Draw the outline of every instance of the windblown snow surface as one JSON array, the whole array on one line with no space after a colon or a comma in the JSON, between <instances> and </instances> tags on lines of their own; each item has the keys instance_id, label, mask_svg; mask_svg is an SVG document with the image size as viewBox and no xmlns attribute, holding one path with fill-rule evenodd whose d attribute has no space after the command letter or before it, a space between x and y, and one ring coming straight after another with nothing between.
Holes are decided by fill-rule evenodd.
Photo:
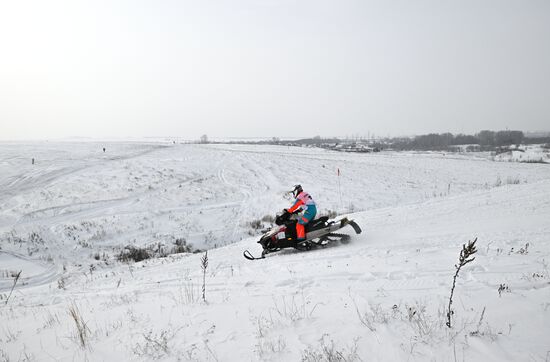
<instances>
[{"instance_id":1,"label":"windblown snow surface","mask_svg":"<svg viewBox=\"0 0 550 362\"><path fill-rule=\"evenodd\" d=\"M262 361L550 361L550 165L492 161L484 154L405 153L349 154L315 149L278 146L198 145L157 143L0 143L0 361L122 361L127 360ZM335 211L354 219L364 231L357 236L350 227L351 242L305 252L287 249L256 262L242 257L244 249L259 255L258 237L262 232L251 225L291 204L283 193L299 182L316 198L321 214ZM195 249L208 250L206 272L200 267L204 252L179 254L132 263L118 262L116 256L126 245L172 248L179 238ZM449 297L462 245L477 237L476 259L460 269L453 297L452 328L446 326ZM18 271L21 276L12 290Z\"/></svg>"}]
</instances>

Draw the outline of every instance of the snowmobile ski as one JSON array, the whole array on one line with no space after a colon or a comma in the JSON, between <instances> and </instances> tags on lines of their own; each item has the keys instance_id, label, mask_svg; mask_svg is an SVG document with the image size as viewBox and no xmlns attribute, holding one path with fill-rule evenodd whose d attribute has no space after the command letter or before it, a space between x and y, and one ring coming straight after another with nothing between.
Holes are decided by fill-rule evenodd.
<instances>
[{"instance_id":1,"label":"snowmobile ski","mask_svg":"<svg viewBox=\"0 0 550 362\"><path fill-rule=\"evenodd\" d=\"M265 258L265 254L263 252L262 255L259 257L255 257L247 250L246 249L243 253L243 255L246 259L251 260L256 260L263 259Z\"/></svg>"}]
</instances>

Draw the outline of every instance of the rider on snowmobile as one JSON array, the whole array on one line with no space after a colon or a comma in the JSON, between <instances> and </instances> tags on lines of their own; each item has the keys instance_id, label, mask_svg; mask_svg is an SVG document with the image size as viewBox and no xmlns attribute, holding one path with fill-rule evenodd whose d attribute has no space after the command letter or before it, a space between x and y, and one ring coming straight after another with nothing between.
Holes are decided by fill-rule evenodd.
<instances>
[{"instance_id":1,"label":"rider on snowmobile","mask_svg":"<svg viewBox=\"0 0 550 362\"><path fill-rule=\"evenodd\" d=\"M284 210L292 213L299 209L303 212L296 224L297 241L301 241L306 240L305 225L315 218L317 211L316 205L313 199L308 193L304 192L301 185L295 185L292 191L291 191L295 199L294 204L288 209Z\"/></svg>"}]
</instances>

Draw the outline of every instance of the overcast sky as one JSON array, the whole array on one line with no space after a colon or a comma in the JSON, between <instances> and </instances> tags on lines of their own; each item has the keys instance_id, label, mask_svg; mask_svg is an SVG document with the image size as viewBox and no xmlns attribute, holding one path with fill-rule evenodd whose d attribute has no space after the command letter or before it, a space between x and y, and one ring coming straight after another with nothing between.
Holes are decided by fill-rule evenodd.
<instances>
[{"instance_id":1,"label":"overcast sky","mask_svg":"<svg viewBox=\"0 0 550 362\"><path fill-rule=\"evenodd\" d=\"M474 133L483 129L550 130L550 0L360 1L273 1L269 0L217 1L86 1L0 0L0 139L56 138L73 136L108 137L175 136L192 139L204 134L213 137L295 136L406 135L433 132Z\"/></svg>"}]
</instances>

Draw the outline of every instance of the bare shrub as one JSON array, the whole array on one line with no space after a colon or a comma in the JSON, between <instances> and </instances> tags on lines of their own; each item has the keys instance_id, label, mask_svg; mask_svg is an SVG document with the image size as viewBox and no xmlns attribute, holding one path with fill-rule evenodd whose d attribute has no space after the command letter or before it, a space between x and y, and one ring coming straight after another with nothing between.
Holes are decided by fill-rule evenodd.
<instances>
[{"instance_id":1,"label":"bare shrub","mask_svg":"<svg viewBox=\"0 0 550 362\"><path fill-rule=\"evenodd\" d=\"M415 332L421 339L425 337L429 337L434 335L439 326L442 326L442 323L436 319L431 318L426 312L426 307L417 303L413 306L407 306L407 317L409 322L411 326Z\"/></svg>"},{"instance_id":2,"label":"bare shrub","mask_svg":"<svg viewBox=\"0 0 550 362\"><path fill-rule=\"evenodd\" d=\"M499 187L505 185L516 185L521 183L521 181L519 177L518 176L512 177L513 176L509 176L504 180L502 180L500 176L497 176L497 178L494 184L495 187Z\"/></svg>"},{"instance_id":3,"label":"bare shrub","mask_svg":"<svg viewBox=\"0 0 550 362\"><path fill-rule=\"evenodd\" d=\"M384 312L379 304L375 305L369 304L369 310L361 312L354 299L352 297L352 300L356 309L356 312L361 323L369 329L369 330L374 332L376 329L375 324L381 323L385 324L388 322L389 316L386 312Z\"/></svg>"},{"instance_id":4,"label":"bare shrub","mask_svg":"<svg viewBox=\"0 0 550 362\"><path fill-rule=\"evenodd\" d=\"M177 293L174 297L175 302L184 305L193 304L199 302L201 297L200 292L200 284L195 284L190 281L186 281L181 284L178 289Z\"/></svg>"},{"instance_id":5,"label":"bare shrub","mask_svg":"<svg viewBox=\"0 0 550 362\"><path fill-rule=\"evenodd\" d=\"M261 229L262 227L262 221L258 219L251 221L249 224L252 229L257 230Z\"/></svg>"},{"instance_id":6,"label":"bare shrub","mask_svg":"<svg viewBox=\"0 0 550 362\"><path fill-rule=\"evenodd\" d=\"M544 258L537 262L541 265L542 271L538 273L542 278L550 278L550 274L548 268L548 264Z\"/></svg>"},{"instance_id":7,"label":"bare shrub","mask_svg":"<svg viewBox=\"0 0 550 362\"><path fill-rule=\"evenodd\" d=\"M52 314L49 310L48 313L45 319L43 324L42 329L51 328L52 328L56 325L60 325L61 323L57 314Z\"/></svg>"},{"instance_id":8,"label":"bare shrub","mask_svg":"<svg viewBox=\"0 0 550 362\"><path fill-rule=\"evenodd\" d=\"M13 332L9 327L5 327L7 328L3 328L4 336L4 338L0 340L2 340L7 343L9 343L14 342L18 340L22 333L22 331Z\"/></svg>"},{"instance_id":9,"label":"bare shrub","mask_svg":"<svg viewBox=\"0 0 550 362\"><path fill-rule=\"evenodd\" d=\"M88 338L91 332L83 318L77 306L74 303L69 309L69 314L75 324L75 334L78 341L81 347L84 348L88 345Z\"/></svg>"},{"instance_id":10,"label":"bare shrub","mask_svg":"<svg viewBox=\"0 0 550 362\"><path fill-rule=\"evenodd\" d=\"M311 318L312 315L317 307L318 303L312 306L308 306L309 302L305 300L303 293L302 293L300 302L295 301L297 296L293 295L291 301L287 301L285 297L282 297L280 302L274 301L275 306L274 309L277 314L281 317L291 322L295 322L299 320Z\"/></svg>"},{"instance_id":11,"label":"bare shrub","mask_svg":"<svg viewBox=\"0 0 550 362\"><path fill-rule=\"evenodd\" d=\"M133 349L133 353L141 357L147 357L151 359L159 359L169 354L169 348L168 343L174 336L174 334L167 330L163 330L159 333L154 333L151 329L149 332L143 334L143 343L139 343L135 345Z\"/></svg>"},{"instance_id":12,"label":"bare shrub","mask_svg":"<svg viewBox=\"0 0 550 362\"><path fill-rule=\"evenodd\" d=\"M273 224L275 221L275 217L271 215L264 215L261 219L261 221Z\"/></svg>"},{"instance_id":13,"label":"bare shrub","mask_svg":"<svg viewBox=\"0 0 550 362\"><path fill-rule=\"evenodd\" d=\"M12 287L8 296L6 300L5 305L7 305L10 298L17 283L20 278L22 271L19 271L14 277L14 281Z\"/></svg>"},{"instance_id":14,"label":"bare shrub","mask_svg":"<svg viewBox=\"0 0 550 362\"><path fill-rule=\"evenodd\" d=\"M63 277L62 277L57 281L58 285L58 289L63 289L64 291L66 284L66 279Z\"/></svg>"},{"instance_id":15,"label":"bare shrub","mask_svg":"<svg viewBox=\"0 0 550 362\"><path fill-rule=\"evenodd\" d=\"M331 219L332 219L338 216L338 215L337 211L329 209L328 211L327 209L326 216L330 217L328 218Z\"/></svg>"},{"instance_id":16,"label":"bare shrub","mask_svg":"<svg viewBox=\"0 0 550 362\"><path fill-rule=\"evenodd\" d=\"M286 348L286 342L283 336L279 335L273 338L270 334L276 323L270 312L269 318L260 315L251 321L257 326L256 335L257 341L255 345L255 351L261 360L269 360L268 355L283 352Z\"/></svg>"},{"instance_id":17,"label":"bare shrub","mask_svg":"<svg viewBox=\"0 0 550 362\"><path fill-rule=\"evenodd\" d=\"M478 322L476 330L475 330L471 332L470 333L471 336L479 335L480 332L479 331L482 324L485 313L486 307L484 307L482 312L480 318L479 322Z\"/></svg>"},{"instance_id":18,"label":"bare shrub","mask_svg":"<svg viewBox=\"0 0 550 362\"><path fill-rule=\"evenodd\" d=\"M93 248L93 246L90 242L83 240L79 240L78 239L77 244L84 248Z\"/></svg>"},{"instance_id":19,"label":"bare shrub","mask_svg":"<svg viewBox=\"0 0 550 362\"><path fill-rule=\"evenodd\" d=\"M157 242L144 247L136 247L132 245L126 246L116 257L118 261L127 262L133 261L137 262L148 259L158 257L163 258L175 254L197 252L197 250L193 250L192 244L187 244L186 238L177 238L174 245L170 247L161 242Z\"/></svg>"},{"instance_id":20,"label":"bare shrub","mask_svg":"<svg viewBox=\"0 0 550 362\"><path fill-rule=\"evenodd\" d=\"M358 338L354 339L353 343L350 347L338 348L335 345L333 340L328 341L329 335L325 333L319 341L320 345L318 348L314 349L310 347L303 351L301 359L302 362L337 362L344 361L348 362L361 360L357 352L358 346L357 347Z\"/></svg>"},{"instance_id":21,"label":"bare shrub","mask_svg":"<svg viewBox=\"0 0 550 362\"><path fill-rule=\"evenodd\" d=\"M375 333L377 325L386 324L393 322L402 322L411 329L414 334L411 339L427 342L433 339L437 332L442 329L443 323L442 318L434 317L430 316L426 311L426 306L418 301L411 305L405 305L403 310L395 303L391 308L384 309L378 304L373 304L369 303L369 308L364 312L360 311L356 303L352 298L358 316L361 323Z\"/></svg>"},{"instance_id":22,"label":"bare shrub","mask_svg":"<svg viewBox=\"0 0 550 362\"><path fill-rule=\"evenodd\" d=\"M484 307L481 314L479 321L475 330L472 331L468 334L472 337L487 337L493 342L497 340L498 338L498 334L499 334L503 334L501 332L497 333L494 332L491 327L488 323L485 323L484 327L482 328L483 324L483 320L485 315L486 307ZM512 325L510 324L509 324L509 335L511 332Z\"/></svg>"},{"instance_id":23,"label":"bare shrub","mask_svg":"<svg viewBox=\"0 0 550 362\"><path fill-rule=\"evenodd\" d=\"M475 257L470 257L477 252L475 245L477 240L477 236L473 241L468 241L467 245L463 244L463 246L459 256L459 261L458 265L455 265L456 270L455 274L453 278L453 282L450 295L449 300L446 325L451 329L451 317L455 312L451 309L453 300L452 300L456 283L456 280L460 271L462 267L471 262L475 260Z\"/></svg>"},{"instance_id":24,"label":"bare shrub","mask_svg":"<svg viewBox=\"0 0 550 362\"><path fill-rule=\"evenodd\" d=\"M206 251L204 255L201 259L201 269L203 270L203 274L202 293L202 297L204 302L206 303L206 299L205 295L206 289L206 283L205 281L207 268L208 266L208 254L207 256L208 251Z\"/></svg>"},{"instance_id":25,"label":"bare shrub","mask_svg":"<svg viewBox=\"0 0 550 362\"><path fill-rule=\"evenodd\" d=\"M275 323L270 313L269 319L260 315L253 320L254 324L256 324L257 328L257 336L262 338L267 336L268 332L274 327Z\"/></svg>"},{"instance_id":26,"label":"bare shrub","mask_svg":"<svg viewBox=\"0 0 550 362\"><path fill-rule=\"evenodd\" d=\"M528 254L528 249L530 244L527 242L524 247L520 248L517 253L520 254L524 255Z\"/></svg>"},{"instance_id":27,"label":"bare shrub","mask_svg":"<svg viewBox=\"0 0 550 362\"><path fill-rule=\"evenodd\" d=\"M42 237L36 232L33 232L29 234L29 240L31 243L38 244L44 244L44 241Z\"/></svg>"},{"instance_id":28,"label":"bare shrub","mask_svg":"<svg viewBox=\"0 0 550 362\"><path fill-rule=\"evenodd\" d=\"M11 230L5 237L7 242L14 244L21 244L24 242L26 242L19 236L18 236L15 230Z\"/></svg>"},{"instance_id":29,"label":"bare shrub","mask_svg":"<svg viewBox=\"0 0 550 362\"><path fill-rule=\"evenodd\" d=\"M151 258L151 254L147 249L143 248L138 248L131 246L126 246L117 256L117 261L128 262L132 261L137 262L145 260Z\"/></svg>"},{"instance_id":30,"label":"bare shrub","mask_svg":"<svg viewBox=\"0 0 550 362\"><path fill-rule=\"evenodd\" d=\"M500 284L498 290L499 296L500 298L503 292L509 292L507 293L511 292L511 291L508 286L509 285L504 284Z\"/></svg>"},{"instance_id":31,"label":"bare shrub","mask_svg":"<svg viewBox=\"0 0 550 362\"><path fill-rule=\"evenodd\" d=\"M20 271L2 269L0 271L0 278L15 278L19 272Z\"/></svg>"},{"instance_id":32,"label":"bare shrub","mask_svg":"<svg viewBox=\"0 0 550 362\"><path fill-rule=\"evenodd\" d=\"M186 239L182 237L183 238L177 238L175 241L175 246L171 249L170 254L189 253L193 252L192 251L192 245L187 243Z\"/></svg>"},{"instance_id":33,"label":"bare shrub","mask_svg":"<svg viewBox=\"0 0 550 362\"><path fill-rule=\"evenodd\" d=\"M255 346L255 351L259 356L261 360L265 360L267 355L279 353L283 352L286 348L286 342L283 336L279 335L275 339L267 338L259 338Z\"/></svg>"},{"instance_id":34,"label":"bare shrub","mask_svg":"<svg viewBox=\"0 0 550 362\"><path fill-rule=\"evenodd\" d=\"M168 254L170 255L188 253L193 253L197 250L195 249L194 249L192 244L185 244L179 245L175 244L177 245L172 246Z\"/></svg>"}]
</instances>

